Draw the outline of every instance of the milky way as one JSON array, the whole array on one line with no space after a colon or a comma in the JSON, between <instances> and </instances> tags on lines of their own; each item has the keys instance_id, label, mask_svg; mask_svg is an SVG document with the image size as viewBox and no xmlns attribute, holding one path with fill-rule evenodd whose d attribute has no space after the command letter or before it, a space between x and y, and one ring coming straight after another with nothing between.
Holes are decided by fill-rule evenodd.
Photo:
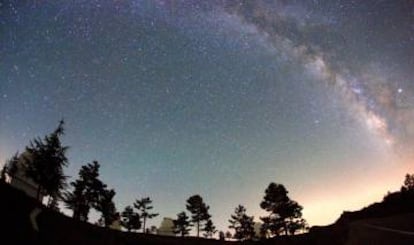
<instances>
[{"instance_id":1,"label":"milky way","mask_svg":"<svg viewBox=\"0 0 414 245\"><path fill-rule=\"evenodd\" d=\"M119 210L141 196L150 195L154 200L154 205L161 215L153 222L157 226L163 216L170 217L183 210L185 201L191 194L200 193L211 207L213 219L221 229L226 229L228 216L240 202L257 218L263 213L258 206L264 189L270 181L284 183L294 198L305 207L304 214L311 224L324 224L334 221L343 209L355 209L381 198L386 191L398 188L405 172L414 170L411 159L414 155L414 12L412 1L263 1L1 1L0 11L0 159L2 163L16 151L22 151L32 138L50 132L63 117L68 128L63 142L70 146L68 175L75 176L80 166L95 159L101 163L103 179L117 190L116 200Z\"/></svg>"},{"instance_id":2,"label":"milky way","mask_svg":"<svg viewBox=\"0 0 414 245\"><path fill-rule=\"evenodd\" d=\"M325 9L321 2L316 1L310 7L284 1L246 3L242 1L233 1L230 5L230 13L234 13L242 18L246 23L254 25L278 49L299 60L321 80L340 90L344 98L355 111L355 116L363 119L371 129L380 135L388 144L412 142L413 135L413 109L401 108L413 106L410 98L414 96L410 87L412 70L405 64L392 70L394 77L387 75L387 69L393 61L396 57L388 57L387 51L391 48L398 49L407 49L404 58L409 64L413 64L413 58L414 50L411 46L413 39L412 31L413 17L411 3L401 1L399 5L394 3L373 1L360 4L350 1L340 1L335 4L338 9L332 13L325 15L321 12ZM349 46L355 37L352 33L344 33L341 29L346 25L353 25L354 31L360 31L357 21L350 18L353 11L361 11L365 8L367 10L364 22L372 24L364 31L370 33L357 33L365 38L367 49L364 53L371 51L370 42L376 43L375 36L388 32L395 33L400 27L398 23L412 26L398 35L401 39L390 40L386 45L374 48L380 50L382 57L378 55L364 64L360 69L354 69L352 62L358 61L358 57ZM400 16L389 15L391 13L400 13ZM348 50L349 54L343 54L343 50ZM349 60L345 56L354 56ZM402 98L403 91L407 95ZM350 16L345 17L349 12Z\"/></svg>"}]
</instances>

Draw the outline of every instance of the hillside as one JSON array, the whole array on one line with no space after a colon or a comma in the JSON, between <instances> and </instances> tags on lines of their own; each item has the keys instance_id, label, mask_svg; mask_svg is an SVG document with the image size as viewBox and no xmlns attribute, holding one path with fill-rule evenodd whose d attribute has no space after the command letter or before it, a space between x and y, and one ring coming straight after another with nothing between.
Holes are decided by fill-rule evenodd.
<instances>
[{"instance_id":1,"label":"hillside","mask_svg":"<svg viewBox=\"0 0 414 245\"><path fill-rule=\"evenodd\" d=\"M414 236L409 232L414 232L414 212L412 202L412 196L403 196L395 194L389 199L381 203L377 203L356 212L345 212L335 224L328 226L311 228L310 233L288 237L280 237L263 241L253 242L235 242L189 237L185 238L173 237L168 237L146 234L121 232L100 227L87 223L78 221L42 206L35 200L5 183L0 183L1 213L4 223L0 238L2 244L75 244L79 245L84 244L92 245L97 244L121 245L136 244L147 244L151 245L162 244L199 244L203 245L226 244L287 244L291 245L312 244L345 244L349 245L370 243L379 244L414 244ZM37 217L38 232L30 221L30 213L37 208L41 211Z\"/></svg>"},{"instance_id":2,"label":"hillside","mask_svg":"<svg viewBox=\"0 0 414 245\"><path fill-rule=\"evenodd\" d=\"M409 214L403 214L382 218L366 219L358 221L351 223L347 240L346 245L365 244L375 244L379 245L386 244L413 244L414 240L414 212Z\"/></svg>"}]
</instances>

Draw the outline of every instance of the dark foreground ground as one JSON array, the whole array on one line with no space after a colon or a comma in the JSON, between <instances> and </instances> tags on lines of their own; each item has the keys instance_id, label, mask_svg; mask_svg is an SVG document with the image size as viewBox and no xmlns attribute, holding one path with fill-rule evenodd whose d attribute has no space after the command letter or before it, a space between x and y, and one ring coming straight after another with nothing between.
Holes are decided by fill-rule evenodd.
<instances>
[{"instance_id":1,"label":"dark foreground ground","mask_svg":"<svg viewBox=\"0 0 414 245\"><path fill-rule=\"evenodd\" d=\"M151 245L164 244L198 244L202 245L237 244L272 244L289 245L316 244L320 245L331 244L344 244L348 245L363 244L414 244L414 213L407 212L414 209L414 202L402 204L405 208L398 207L394 209L388 207L389 210L384 211L378 206L374 209L363 210L351 213L346 213L333 225L322 227L313 227L309 233L290 237L284 237L255 242L234 242L190 237L186 238L170 237L117 231L95 226L84 222L79 222L54 211L46 209L33 199L28 197L23 193L4 183L0 183L0 215L2 223L0 230L0 244L61 244L92 245L97 244L120 245L145 244ZM41 210L36 219L37 231L30 220L30 215L35 208ZM381 214L375 216L375 212Z\"/></svg>"}]
</instances>

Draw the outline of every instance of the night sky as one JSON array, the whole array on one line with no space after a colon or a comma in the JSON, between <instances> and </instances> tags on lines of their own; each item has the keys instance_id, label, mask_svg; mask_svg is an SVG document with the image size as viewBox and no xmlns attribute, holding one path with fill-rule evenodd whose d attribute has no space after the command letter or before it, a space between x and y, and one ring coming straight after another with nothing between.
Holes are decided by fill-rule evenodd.
<instances>
[{"instance_id":1,"label":"night sky","mask_svg":"<svg viewBox=\"0 0 414 245\"><path fill-rule=\"evenodd\" d=\"M312 226L333 223L343 210L354 210L381 199L388 190L393 191L401 186L405 173L414 172L414 2L407 0L367 1L337 0L289 1L285 0L229 1L54 0L46 1L4 1L0 2L0 161L2 165L16 150L22 152L32 138L48 134L56 128L61 117L67 122L63 143L70 146L68 175L75 176L82 165L95 159L101 163L102 180L117 191L115 199L119 211L138 198L149 196L154 200L154 209L161 215L149 223L158 226L163 217L174 217L185 208L185 202L192 194L200 194L205 200L219 229L227 230L229 216L238 204L243 204L256 219L263 213L258 206L269 182L283 183L289 191L290 197L304 206L304 216Z\"/></svg>"}]
</instances>

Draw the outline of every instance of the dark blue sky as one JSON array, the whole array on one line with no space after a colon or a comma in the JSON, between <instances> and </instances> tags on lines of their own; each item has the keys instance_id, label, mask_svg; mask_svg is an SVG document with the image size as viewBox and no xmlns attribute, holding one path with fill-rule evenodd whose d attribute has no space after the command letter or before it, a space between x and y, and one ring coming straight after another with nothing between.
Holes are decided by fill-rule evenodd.
<instances>
[{"instance_id":1,"label":"dark blue sky","mask_svg":"<svg viewBox=\"0 0 414 245\"><path fill-rule=\"evenodd\" d=\"M185 201L191 194L200 194L211 207L213 219L221 229L225 229L230 214L240 202L257 218L261 213L259 206L265 188L271 181L285 184L292 197L305 207L304 213L311 225L333 222L343 209L354 209L380 199L386 191L398 187L405 173L413 170L414 116L414 73L414 7L410 1L192 1L2 1L0 7L0 157L2 163L16 151L22 151L31 139L51 132L62 117L66 122L66 135L62 141L70 146L68 175L75 176L81 165L94 160L101 162L103 179L117 191L117 208L122 209L136 198L150 195L160 215L153 223L158 225L162 217L173 217L185 208Z\"/></svg>"}]
</instances>

